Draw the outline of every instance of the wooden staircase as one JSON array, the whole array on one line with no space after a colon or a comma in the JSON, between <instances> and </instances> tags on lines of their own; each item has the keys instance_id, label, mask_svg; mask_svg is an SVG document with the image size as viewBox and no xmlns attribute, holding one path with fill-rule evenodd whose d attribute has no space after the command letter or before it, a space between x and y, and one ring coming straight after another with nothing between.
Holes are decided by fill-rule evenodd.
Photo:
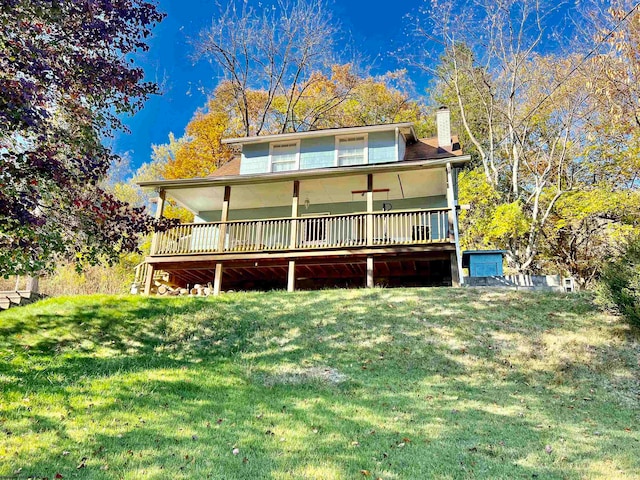
<instances>
[{"instance_id":1,"label":"wooden staircase","mask_svg":"<svg viewBox=\"0 0 640 480\"><path fill-rule=\"evenodd\" d=\"M42 298L42 295L28 291L19 291L0 291L0 311L10 309L8 308L26 305L34 302Z\"/></svg>"},{"instance_id":2,"label":"wooden staircase","mask_svg":"<svg viewBox=\"0 0 640 480\"><path fill-rule=\"evenodd\" d=\"M130 291L131 294L142 294L144 290L144 283L149 271L150 266L145 261L135 267L135 276ZM170 274L161 270L154 270L152 282L152 293L157 293L158 287L162 285L174 287L176 286Z\"/></svg>"}]
</instances>

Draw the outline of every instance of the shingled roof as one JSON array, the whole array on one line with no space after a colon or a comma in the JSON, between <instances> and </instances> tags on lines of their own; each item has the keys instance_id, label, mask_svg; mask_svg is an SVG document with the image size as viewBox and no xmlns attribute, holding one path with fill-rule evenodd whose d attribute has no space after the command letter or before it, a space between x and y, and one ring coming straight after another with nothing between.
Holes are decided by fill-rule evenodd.
<instances>
[{"instance_id":1,"label":"shingled roof","mask_svg":"<svg viewBox=\"0 0 640 480\"><path fill-rule=\"evenodd\" d=\"M452 145L449 147L438 147L438 138L434 137L419 139L417 142L407 145L404 161L415 160L439 159L454 156L461 156L463 153L457 136L452 136Z\"/></svg>"},{"instance_id":2,"label":"shingled roof","mask_svg":"<svg viewBox=\"0 0 640 480\"><path fill-rule=\"evenodd\" d=\"M240 166L241 160L240 156L235 156L229 161L216 169L209 177L218 177L240 175Z\"/></svg>"}]
</instances>

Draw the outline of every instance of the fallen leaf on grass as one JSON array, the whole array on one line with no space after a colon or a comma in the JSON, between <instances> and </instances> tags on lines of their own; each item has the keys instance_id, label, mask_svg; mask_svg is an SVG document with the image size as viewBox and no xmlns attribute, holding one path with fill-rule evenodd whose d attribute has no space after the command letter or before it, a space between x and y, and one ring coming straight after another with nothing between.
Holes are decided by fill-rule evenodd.
<instances>
[{"instance_id":1,"label":"fallen leaf on grass","mask_svg":"<svg viewBox=\"0 0 640 480\"><path fill-rule=\"evenodd\" d=\"M551 454L553 452L553 448L549 445L546 445L545 447L545 451L547 454Z\"/></svg>"},{"instance_id":2,"label":"fallen leaf on grass","mask_svg":"<svg viewBox=\"0 0 640 480\"><path fill-rule=\"evenodd\" d=\"M360 473L364 476L371 476L371 475L370 471L363 469L364 470L360 470Z\"/></svg>"},{"instance_id":3,"label":"fallen leaf on grass","mask_svg":"<svg viewBox=\"0 0 640 480\"><path fill-rule=\"evenodd\" d=\"M60 473L56 473L54 477L56 479L62 479L64 478Z\"/></svg>"},{"instance_id":4,"label":"fallen leaf on grass","mask_svg":"<svg viewBox=\"0 0 640 480\"><path fill-rule=\"evenodd\" d=\"M234 448L232 451L233 455L238 455L240 452L241 451L237 448Z\"/></svg>"}]
</instances>

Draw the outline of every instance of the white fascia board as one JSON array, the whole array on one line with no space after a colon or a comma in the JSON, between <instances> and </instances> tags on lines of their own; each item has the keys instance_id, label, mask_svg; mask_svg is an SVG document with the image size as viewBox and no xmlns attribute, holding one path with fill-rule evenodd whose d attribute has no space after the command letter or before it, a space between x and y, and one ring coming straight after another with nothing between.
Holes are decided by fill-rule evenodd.
<instances>
[{"instance_id":1,"label":"white fascia board","mask_svg":"<svg viewBox=\"0 0 640 480\"><path fill-rule=\"evenodd\" d=\"M348 135L360 133L367 133L383 131L393 131L397 127L403 129L410 129L415 139L415 132L412 122L405 122L401 123L386 124L367 126L315 130L292 133L258 136L223 139L220 143L227 144L250 144L283 141L298 139L337 135Z\"/></svg>"}]
</instances>

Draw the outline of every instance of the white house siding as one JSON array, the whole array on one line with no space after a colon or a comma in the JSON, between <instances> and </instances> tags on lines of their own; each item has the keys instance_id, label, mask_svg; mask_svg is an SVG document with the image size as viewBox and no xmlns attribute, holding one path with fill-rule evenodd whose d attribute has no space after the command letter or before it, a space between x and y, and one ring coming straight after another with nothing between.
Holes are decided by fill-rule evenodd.
<instances>
[{"instance_id":1,"label":"white house siding","mask_svg":"<svg viewBox=\"0 0 640 480\"><path fill-rule=\"evenodd\" d=\"M399 133L398 138L398 160L402 161L404 159L406 151L406 140L405 136L401 133Z\"/></svg>"},{"instance_id":2,"label":"white house siding","mask_svg":"<svg viewBox=\"0 0 640 480\"><path fill-rule=\"evenodd\" d=\"M240 174L254 174L265 173L269 171L269 143L261 143L259 144L247 144L243 146L240 170Z\"/></svg>"},{"instance_id":3,"label":"white house siding","mask_svg":"<svg viewBox=\"0 0 640 480\"><path fill-rule=\"evenodd\" d=\"M321 137L302 139L300 150L300 169L310 169L330 167L335 166L335 138L331 136L329 137Z\"/></svg>"},{"instance_id":4,"label":"white house siding","mask_svg":"<svg viewBox=\"0 0 640 480\"><path fill-rule=\"evenodd\" d=\"M335 146L335 135L319 137L303 138L300 142L300 170L333 167L336 161ZM389 131L368 133L368 164L374 164L392 162L398 160L396 153L395 131ZM269 142L250 144L243 145L243 149L240 170L240 174L257 174L269 172ZM402 153L404 150L404 141L401 140ZM403 152L399 159L405 157Z\"/></svg>"},{"instance_id":5,"label":"white house siding","mask_svg":"<svg viewBox=\"0 0 640 480\"><path fill-rule=\"evenodd\" d=\"M388 131L386 132L373 132L368 135L368 148L369 164L392 162L397 160L396 154L395 131Z\"/></svg>"}]
</instances>

